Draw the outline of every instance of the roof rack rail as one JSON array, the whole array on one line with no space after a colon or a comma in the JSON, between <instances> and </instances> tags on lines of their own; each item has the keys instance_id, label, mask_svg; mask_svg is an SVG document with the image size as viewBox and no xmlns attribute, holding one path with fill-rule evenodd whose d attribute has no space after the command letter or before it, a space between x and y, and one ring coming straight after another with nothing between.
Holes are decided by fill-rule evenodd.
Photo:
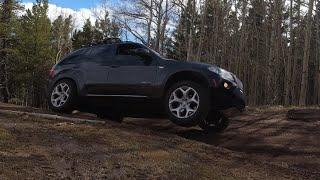
<instances>
[{"instance_id":1,"label":"roof rack rail","mask_svg":"<svg viewBox=\"0 0 320 180\"><path fill-rule=\"evenodd\" d=\"M104 44L108 44L121 43L122 42L120 38L108 38L104 40L103 41Z\"/></svg>"},{"instance_id":2,"label":"roof rack rail","mask_svg":"<svg viewBox=\"0 0 320 180\"><path fill-rule=\"evenodd\" d=\"M86 45L82 45L82 47L91 47L104 44L111 44L120 43L122 42L120 38L107 38L101 41L95 42L91 42L90 44Z\"/></svg>"}]
</instances>

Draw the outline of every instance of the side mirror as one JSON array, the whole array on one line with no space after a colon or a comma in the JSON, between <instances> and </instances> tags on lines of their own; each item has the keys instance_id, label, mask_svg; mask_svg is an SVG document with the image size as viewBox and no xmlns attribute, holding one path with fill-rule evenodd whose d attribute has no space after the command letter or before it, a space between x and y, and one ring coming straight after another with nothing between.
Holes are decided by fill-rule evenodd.
<instances>
[{"instance_id":1,"label":"side mirror","mask_svg":"<svg viewBox=\"0 0 320 180\"><path fill-rule=\"evenodd\" d=\"M131 50L131 53L135 55L136 55L146 58L146 57L150 57L150 50L149 50L145 48L136 48L138 49Z\"/></svg>"}]
</instances>

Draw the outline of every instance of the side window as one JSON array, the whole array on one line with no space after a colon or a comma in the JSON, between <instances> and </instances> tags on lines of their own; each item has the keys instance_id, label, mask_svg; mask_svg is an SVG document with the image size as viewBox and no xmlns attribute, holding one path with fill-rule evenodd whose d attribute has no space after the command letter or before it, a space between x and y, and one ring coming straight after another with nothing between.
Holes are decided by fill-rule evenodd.
<instances>
[{"instance_id":1,"label":"side window","mask_svg":"<svg viewBox=\"0 0 320 180\"><path fill-rule=\"evenodd\" d=\"M143 48L144 47L134 44L120 44L118 47L117 51L116 60L116 64L122 66L137 66L144 65L144 59L140 56L132 54L132 50L139 48Z\"/></svg>"},{"instance_id":2,"label":"side window","mask_svg":"<svg viewBox=\"0 0 320 180\"><path fill-rule=\"evenodd\" d=\"M111 59L112 60L115 53L115 49L113 45L100 45L98 46L92 47L92 49L90 53L90 58L94 61L98 63L107 64L105 63L110 63Z\"/></svg>"},{"instance_id":3,"label":"side window","mask_svg":"<svg viewBox=\"0 0 320 180\"><path fill-rule=\"evenodd\" d=\"M77 50L68 54L66 57L61 60L59 64L63 65L70 64L77 64L83 62L90 57L91 48L84 48Z\"/></svg>"},{"instance_id":4,"label":"side window","mask_svg":"<svg viewBox=\"0 0 320 180\"><path fill-rule=\"evenodd\" d=\"M92 56L107 57L112 57L114 54L114 49L112 45L99 45L101 46L93 47L92 46L91 54Z\"/></svg>"}]
</instances>

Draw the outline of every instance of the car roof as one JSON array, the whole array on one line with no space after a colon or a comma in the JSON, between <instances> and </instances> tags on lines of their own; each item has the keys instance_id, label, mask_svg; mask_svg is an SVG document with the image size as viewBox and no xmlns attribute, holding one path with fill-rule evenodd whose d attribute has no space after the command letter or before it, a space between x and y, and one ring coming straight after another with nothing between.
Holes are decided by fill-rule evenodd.
<instances>
[{"instance_id":1,"label":"car roof","mask_svg":"<svg viewBox=\"0 0 320 180\"><path fill-rule=\"evenodd\" d=\"M127 44L141 44L139 43L138 43L130 41L121 41L123 42L115 43L116 44L122 44L120 45Z\"/></svg>"},{"instance_id":2,"label":"car roof","mask_svg":"<svg viewBox=\"0 0 320 180\"><path fill-rule=\"evenodd\" d=\"M106 43L92 44L86 47L81 48L81 49L86 48L93 48L97 46L110 45L118 45L133 44L142 45L142 44L130 41L123 41L119 42Z\"/></svg>"}]
</instances>

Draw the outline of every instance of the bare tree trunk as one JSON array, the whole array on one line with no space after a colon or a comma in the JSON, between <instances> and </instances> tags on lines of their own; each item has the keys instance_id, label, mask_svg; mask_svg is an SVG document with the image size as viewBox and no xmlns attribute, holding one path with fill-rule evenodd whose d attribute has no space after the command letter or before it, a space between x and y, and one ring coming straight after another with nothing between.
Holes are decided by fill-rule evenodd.
<instances>
[{"instance_id":1,"label":"bare tree trunk","mask_svg":"<svg viewBox=\"0 0 320 180\"><path fill-rule=\"evenodd\" d=\"M150 0L149 15L150 16L148 20L147 27L147 46L151 47L149 46L151 46L151 30L152 26L153 14L153 7L154 3L152 2L155 0Z\"/></svg>"},{"instance_id":2,"label":"bare tree trunk","mask_svg":"<svg viewBox=\"0 0 320 180\"><path fill-rule=\"evenodd\" d=\"M238 57L238 62L237 66L238 70L238 74L239 74L241 79L245 79L245 70L246 62L245 64L246 54L246 39L247 35L246 30L247 29L245 24L242 24L240 35L239 49L238 52L239 56ZM242 13L241 20L243 22L244 22L246 18L247 9L247 5L248 5L247 1L243 1L242 4L241 15Z\"/></svg>"},{"instance_id":3,"label":"bare tree trunk","mask_svg":"<svg viewBox=\"0 0 320 180\"><path fill-rule=\"evenodd\" d=\"M187 61L190 61L193 57L193 44L194 36L193 38L194 31L194 27L196 12L196 4L195 0L190 0L190 5L192 6L191 10L192 8L191 16L190 14L191 17L189 21L190 21L189 33L188 37L187 56Z\"/></svg>"},{"instance_id":4,"label":"bare tree trunk","mask_svg":"<svg viewBox=\"0 0 320 180\"><path fill-rule=\"evenodd\" d=\"M291 104L291 100L292 96L291 97L292 88L291 90L292 84L292 70L293 52L294 41L293 26L293 0L290 0L290 17L289 28L290 44L288 52L287 64L286 69L285 88L285 105L287 106Z\"/></svg>"},{"instance_id":5,"label":"bare tree trunk","mask_svg":"<svg viewBox=\"0 0 320 180\"><path fill-rule=\"evenodd\" d=\"M269 104L277 104L281 103L281 95L280 91L281 87L280 72L282 56L281 54L282 42L281 30L282 18L281 14L282 10L282 1L280 0L273 1L275 2L270 1L271 7L272 5L271 14L271 18L272 16L271 23L271 28L272 26L270 41L269 57L268 62L268 88L273 90L271 92L269 89Z\"/></svg>"},{"instance_id":6,"label":"bare tree trunk","mask_svg":"<svg viewBox=\"0 0 320 180\"><path fill-rule=\"evenodd\" d=\"M163 16L162 12L163 10L162 8L163 0L159 0L159 2L157 2L155 6L156 6L157 15L156 32L156 36L155 40L156 38L155 45L155 50L159 52L160 48L160 44L161 32L161 25Z\"/></svg>"},{"instance_id":7,"label":"bare tree trunk","mask_svg":"<svg viewBox=\"0 0 320 180\"><path fill-rule=\"evenodd\" d=\"M316 22L316 57L316 66L317 64L315 71L315 83L316 83L314 87L314 94L315 94L317 98L316 97L315 104L316 104L320 105L320 0L316 0L317 4L316 6L317 8L317 12L315 20Z\"/></svg>"},{"instance_id":8,"label":"bare tree trunk","mask_svg":"<svg viewBox=\"0 0 320 180\"><path fill-rule=\"evenodd\" d=\"M318 75L317 82L318 85L317 92L318 90L317 94L318 98L318 102L317 102L319 106L320 104L320 57L317 58L318 62L318 66L317 75ZM320 52L320 48L317 49L319 49L318 52ZM320 46L320 44L317 45ZM319 31L318 32L319 34Z\"/></svg>"},{"instance_id":9,"label":"bare tree trunk","mask_svg":"<svg viewBox=\"0 0 320 180\"><path fill-rule=\"evenodd\" d=\"M4 50L4 52L0 52L0 68L1 72L0 73L0 90L1 90L0 94L4 103L8 103L9 99L8 81L7 74L7 54ZM4 44L4 48L5 50L5 46ZM5 44L5 43L6 42L2 43Z\"/></svg>"},{"instance_id":10,"label":"bare tree trunk","mask_svg":"<svg viewBox=\"0 0 320 180\"><path fill-rule=\"evenodd\" d=\"M199 60L201 60L201 56L203 45L203 40L205 33L205 18L207 11L206 13L206 8L207 6L205 2L203 6L203 11L201 17L200 35L199 42L198 46L197 51L196 59Z\"/></svg>"},{"instance_id":11,"label":"bare tree trunk","mask_svg":"<svg viewBox=\"0 0 320 180\"><path fill-rule=\"evenodd\" d=\"M306 105L306 100L308 85L308 81L309 65L310 47L312 24L312 14L314 2L314 0L309 0L309 4L307 18L307 22L305 36L304 52L303 63L302 75L301 90L299 98L299 105L304 106Z\"/></svg>"},{"instance_id":12,"label":"bare tree trunk","mask_svg":"<svg viewBox=\"0 0 320 180\"><path fill-rule=\"evenodd\" d=\"M320 105L320 26L319 28L320 24L319 23L320 19L317 20L318 23L315 25L317 26L316 31L316 51L317 49L316 56L316 66L317 64L315 75L315 80L314 93L317 98L316 98L314 103Z\"/></svg>"},{"instance_id":13,"label":"bare tree trunk","mask_svg":"<svg viewBox=\"0 0 320 180\"><path fill-rule=\"evenodd\" d=\"M301 0L298 0L296 1L297 5L297 15L296 19L297 23L297 35L295 35L295 37L297 36L297 40L295 41L295 45L293 61L292 80L292 85L291 89L293 90L292 95L292 103L290 104L298 105L299 103L300 82L300 71L298 70L299 64L298 66L299 56L300 52L299 52L301 37L298 35L300 34L302 30L300 21L301 17L300 13L301 9Z\"/></svg>"},{"instance_id":14,"label":"bare tree trunk","mask_svg":"<svg viewBox=\"0 0 320 180\"><path fill-rule=\"evenodd\" d=\"M164 52L164 48L165 36L168 22L169 22L168 12L169 10L169 4L168 0L166 0L165 5L164 15L163 20L161 27L160 38L160 49L159 53L160 51L162 55Z\"/></svg>"}]
</instances>

